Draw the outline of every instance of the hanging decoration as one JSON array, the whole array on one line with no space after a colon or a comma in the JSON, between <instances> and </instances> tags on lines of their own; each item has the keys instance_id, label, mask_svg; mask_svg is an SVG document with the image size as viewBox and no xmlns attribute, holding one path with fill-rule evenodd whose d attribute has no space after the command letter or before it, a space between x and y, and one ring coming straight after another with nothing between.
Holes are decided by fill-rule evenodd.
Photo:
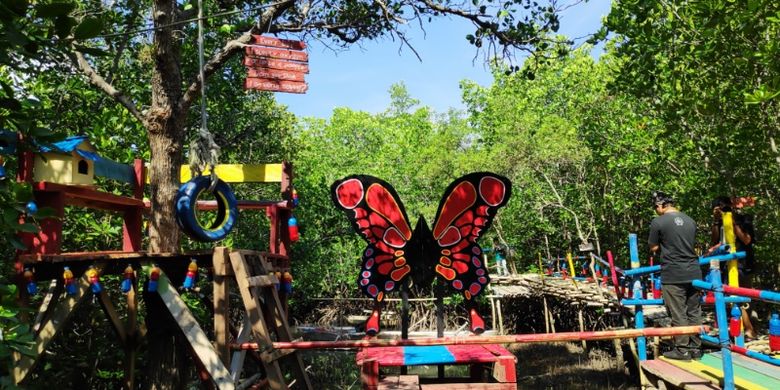
<instances>
[{"instance_id":1,"label":"hanging decoration","mask_svg":"<svg viewBox=\"0 0 780 390\"><path fill-rule=\"evenodd\" d=\"M245 46L245 53L244 64L247 68L247 76L244 87L249 90L254 90L303 94L309 89L305 81L305 74L309 73L308 60L308 54L304 51L306 47L305 42L257 35L253 35L251 44Z\"/></svg>"},{"instance_id":2,"label":"hanging decoration","mask_svg":"<svg viewBox=\"0 0 780 390\"><path fill-rule=\"evenodd\" d=\"M291 242L295 242L299 240L299 232L297 223L297 219L293 216L291 216L288 220L288 231L289 237Z\"/></svg>"},{"instance_id":3,"label":"hanging decoration","mask_svg":"<svg viewBox=\"0 0 780 390\"><path fill-rule=\"evenodd\" d=\"M26 283L26 287L28 294L32 295L36 295L38 291L37 286L37 285L34 279L34 275L31 269L27 267L24 271L24 276Z\"/></svg>"},{"instance_id":4,"label":"hanging decoration","mask_svg":"<svg viewBox=\"0 0 780 390\"><path fill-rule=\"evenodd\" d=\"M291 273L287 272L284 272L282 277L281 284L281 291L289 295L290 294L292 293L292 283L293 279Z\"/></svg>"},{"instance_id":5,"label":"hanging decoration","mask_svg":"<svg viewBox=\"0 0 780 390\"><path fill-rule=\"evenodd\" d=\"M148 291L151 292L157 292L158 284L158 280L160 276L160 269L156 264L151 267L148 285Z\"/></svg>"},{"instance_id":6,"label":"hanging decoration","mask_svg":"<svg viewBox=\"0 0 780 390\"><path fill-rule=\"evenodd\" d=\"M86 273L91 289L94 294L98 294L102 291L102 287L100 283L99 274L98 270L94 266L90 266Z\"/></svg>"},{"instance_id":7,"label":"hanging decoration","mask_svg":"<svg viewBox=\"0 0 780 390\"><path fill-rule=\"evenodd\" d=\"M297 190L293 189L292 192L292 203L293 207L297 207L299 204L299 198Z\"/></svg>"},{"instance_id":8,"label":"hanging decoration","mask_svg":"<svg viewBox=\"0 0 780 390\"><path fill-rule=\"evenodd\" d=\"M194 287L197 280L198 268L196 260L192 259L189 265L183 285L183 289L190 290Z\"/></svg>"},{"instance_id":9,"label":"hanging decoration","mask_svg":"<svg viewBox=\"0 0 780 390\"><path fill-rule=\"evenodd\" d=\"M77 292L77 288L76 281L72 272L68 266L65 266L63 270L63 278L65 290L68 295L75 295Z\"/></svg>"},{"instance_id":10,"label":"hanging decoration","mask_svg":"<svg viewBox=\"0 0 780 390\"><path fill-rule=\"evenodd\" d=\"M132 266L128 264L128 265L125 269L123 274L124 278L121 284L120 288L123 293L128 293L132 288L135 275Z\"/></svg>"}]
</instances>

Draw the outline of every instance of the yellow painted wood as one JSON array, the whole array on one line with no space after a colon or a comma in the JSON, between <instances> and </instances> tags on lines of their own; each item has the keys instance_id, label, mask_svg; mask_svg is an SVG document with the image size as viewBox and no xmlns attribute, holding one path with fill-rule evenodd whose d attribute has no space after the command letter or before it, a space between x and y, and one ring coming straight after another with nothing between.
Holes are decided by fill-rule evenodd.
<instances>
[{"instance_id":1,"label":"yellow painted wood","mask_svg":"<svg viewBox=\"0 0 780 390\"><path fill-rule=\"evenodd\" d=\"M719 385L723 379L723 371L712 367L695 360L687 361L683 361L668 359L661 357L660 359L671 364L683 369L688 372ZM748 390L771 390L759 385L751 382L745 378L737 377L736 374L734 378L736 387L739 389Z\"/></svg>"},{"instance_id":2,"label":"yellow painted wood","mask_svg":"<svg viewBox=\"0 0 780 390\"><path fill-rule=\"evenodd\" d=\"M36 154L34 158L33 177L34 181L43 181L61 184L90 185L94 185L94 162L88 159L83 158L74 151L72 154L48 153L44 153ZM82 174L78 173L78 162L87 163L87 174ZM84 147L79 149L94 151Z\"/></svg>"},{"instance_id":3,"label":"yellow painted wood","mask_svg":"<svg viewBox=\"0 0 780 390\"><path fill-rule=\"evenodd\" d=\"M282 182L282 164L220 164L216 166L216 172L219 178L228 183L258 182L262 183L269 182ZM181 166L181 173L180 178L182 183L189 181L191 177L189 166ZM202 174L207 175L211 171L207 170Z\"/></svg>"},{"instance_id":4,"label":"yellow painted wood","mask_svg":"<svg viewBox=\"0 0 780 390\"><path fill-rule=\"evenodd\" d=\"M573 262L572 255L569 251L566 256L568 262L569 270L569 275L575 287L578 288L578 287L577 283L575 279L576 273Z\"/></svg>"},{"instance_id":5,"label":"yellow painted wood","mask_svg":"<svg viewBox=\"0 0 780 390\"><path fill-rule=\"evenodd\" d=\"M722 217L725 241L730 247L730 253L736 253L736 237L734 232L733 217L732 212L724 212ZM738 276L738 260L734 259L735 260L729 260L727 264L728 280L728 284L733 287L739 287Z\"/></svg>"}]
</instances>

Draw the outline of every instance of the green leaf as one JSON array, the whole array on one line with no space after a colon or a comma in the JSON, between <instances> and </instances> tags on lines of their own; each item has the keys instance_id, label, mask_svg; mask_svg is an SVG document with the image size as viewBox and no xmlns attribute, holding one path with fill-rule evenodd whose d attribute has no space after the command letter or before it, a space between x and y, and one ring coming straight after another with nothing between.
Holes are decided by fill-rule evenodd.
<instances>
[{"instance_id":1,"label":"green leaf","mask_svg":"<svg viewBox=\"0 0 780 390\"><path fill-rule=\"evenodd\" d=\"M16 250L27 250L28 248L20 240L13 236L11 236L7 238L9 241Z\"/></svg>"},{"instance_id":2,"label":"green leaf","mask_svg":"<svg viewBox=\"0 0 780 390\"><path fill-rule=\"evenodd\" d=\"M39 230L38 226L34 224L30 223L23 223L16 226L16 230L18 231L30 233L37 233Z\"/></svg>"},{"instance_id":3,"label":"green leaf","mask_svg":"<svg viewBox=\"0 0 780 390\"><path fill-rule=\"evenodd\" d=\"M69 14L75 7L75 3L67 2L54 2L47 4L37 4L35 7L36 15L43 18L50 18L64 16Z\"/></svg>"},{"instance_id":4,"label":"green leaf","mask_svg":"<svg viewBox=\"0 0 780 390\"><path fill-rule=\"evenodd\" d=\"M60 16L55 19L54 25L56 34L60 38L65 38L69 36L73 28L76 24L76 20L74 18L67 16Z\"/></svg>"},{"instance_id":5,"label":"green leaf","mask_svg":"<svg viewBox=\"0 0 780 390\"><path fill-rule=\"evenodd\" d=\"M102 19L94 17L85 17L78 26L74 29L74 38L79 39L87 39L92 38L100 34L103 27L103 23Z\"/></svg>"}]
</instances>

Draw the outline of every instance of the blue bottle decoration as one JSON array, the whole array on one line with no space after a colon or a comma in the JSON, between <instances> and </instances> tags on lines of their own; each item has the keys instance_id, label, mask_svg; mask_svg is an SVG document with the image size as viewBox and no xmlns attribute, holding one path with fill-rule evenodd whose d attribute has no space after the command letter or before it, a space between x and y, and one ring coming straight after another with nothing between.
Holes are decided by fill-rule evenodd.
<instances>
[{"instance_id":1,"label":"blue bottle decoration","mask_svg":"<svg viewBox=\"0 0 780 390\"><path fill-rule=\"evenodd\" d=\"M198 268L196 260L192 259L190 264L189 264L185 279L183 285L183 289L188 290L192 289L195 285L197 278Z\"/></svg>"},{"instance_id":2,"label":"blue bottle decoration","mask_svg":"<svg viewBox=\"0 0 780 390\"><path fill-rule=\"evenodd\" d=\"M5 169L3 165L0 165L0 180L1 180L5 179L7 174Z\"/></svg>"},{"instance_id":3,"label":"blue bottle decoration","mask_svg":"<svg viewBox=\"0 0 780 390\"><path fill-rule=\"evenodd\" d=\"M288 229L289 237L291 242L295 242L299 240L299 232L297 223L297 219L293 216L291 216L288 220Z\"/></svg>"},{"instance_id":4,"label":"blue bottle decoration","mask_svg":"<svg viewBox=\"0 0 780 390\"><path fill-rule=\"evenodd\" d=\"M75 295L77 292L77 288L76 281L72 272L69 267L65 266L63 273L63 279L66 293L70 295Z\"/></svg>"},{"instance_id":5,"label":"blue bottle decoration","mask_svg":"<svg viewBox=\"0 0 780 390\"><path fill-rule=\"evenodd\" d=\"M148 284L148 288L149 292L157 292L158 284L158 280L160 276L160 268L156 265L154 265L150 271L149 281Z\"/></svg>"},{"instance_id":6,"label":"blue bottle decoration","mask_svg":"<svg viewBox=\"0 0 780 390\"><path fill-rule=\"evenodd\" d=\"M293 207L297 207L299 204L299 197L297 191L298 190L293 189L292 194L292 199Z\"/></svg>"},{"instance_id":7,"label":"blue bottle decoration","mask_svg":"<svg viewBox=\"0 0 780 390\"><path fill-rule=\"evenodd\" d=\"M133 285L134 271L131 265L128 265L124 271L123 275L124 277L122 282L120 288L123 293L128 293L131 289Z\"/></svg>"},{"instance_id":8,"label":"blue bottle decoration","mask_svg":"<svg viewBox=\"0 0 780 390\"><path fill-rule=\"evenodd\" d=\"M37 204L33 201L29 201L26 205L25 207L28 214L33 215L37 213L38 212L38 208Z\"/></svg>"},{"instance_id":9,"label":"blue bottle decoration","mask_svg":"<svg viewBox=\"0 0 780 390\"><path fill-rule=\"evenodd\" d=\"M102 286L100 282L98 270L94 266L90 266L86 273L90 284L91 289L94 294L99 294L102 290Z\"/></svg>"},{"instance_id":10,"label":"blue bottle decoration","mask_svg":"<svg viewBox=\"0 0 780 390\"><path fill-rule=\"evenodd\" d=\"M33 272L29 269L31 268L25 268L24 275L24 277L27 283L26 282L26 286L27 292L31 295L36 295L38 291L36 281L35 283Z\"/></svg>"}]
</instances>

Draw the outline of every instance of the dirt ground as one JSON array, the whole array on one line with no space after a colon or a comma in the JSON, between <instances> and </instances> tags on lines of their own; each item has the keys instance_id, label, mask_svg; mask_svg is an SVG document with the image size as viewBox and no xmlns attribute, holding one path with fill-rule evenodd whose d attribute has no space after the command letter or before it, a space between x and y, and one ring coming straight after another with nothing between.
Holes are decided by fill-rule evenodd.
<instances>
[{"instance_id":1,"label":"dirt ground","mask_svg":"<svg viewBox=\"0 0 780 390\"><path fill-rule=\"evenodd\" d=\"M558 343L554 344L514 344L508 348L518 357L518 389L640 389L638 382L622 368L624 363L603 350L594 348L587 352L577 343Z\"/></svg>"},{"instance_id":2,"label":"dirt ground","mask_svg":"<svg viewBox=\"0 0 780 390\"><path fill-rule=\"evenodd\" d=\"M623 369L623 363L602 349L594 348L587 352L577 343L558 343L556 344L513 344L508 349L518 357L518 389L639 389L638 382ZM314 387L318 389L360 389L354 352L335 351L321 352L307 352L303 357ZM435 367L423 367L410 368L409 374L435 374ZM465 367L464 372L455 374L466 374Z\"/></svg>"}]
</instances>

